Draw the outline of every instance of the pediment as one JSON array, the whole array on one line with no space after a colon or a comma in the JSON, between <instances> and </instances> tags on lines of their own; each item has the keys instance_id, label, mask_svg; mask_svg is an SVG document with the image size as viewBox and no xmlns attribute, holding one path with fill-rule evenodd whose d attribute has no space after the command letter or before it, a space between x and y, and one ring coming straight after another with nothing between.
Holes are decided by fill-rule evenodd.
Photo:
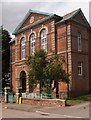
<instances>
[{"instance_id":1,"label":"pediment","mask_svg":"<svg viewBox=\"0 0 91 120\"><path fill-rule=\"evenodd\" d=\"M19 29L19 30L32 24L37 22L38 21L39 21L49 16L47 15L43 15L35 13L31 13L28 17L23 23Z\"/></svg>"},{"instance_id":2,"label":"pediment","mask_svg":"<svg viewBox=\"0 0 91 120\"><path fill-rule=\"evenodd\" d=\"M25 17L17 27L14 32L13 34L17 34L16 33L24 28L25 28L32 25L33 24L46 18L53 15L52 13L38 12L40 11L29 10L29 12L27 13Z\"/></svg>"}]
</instances>

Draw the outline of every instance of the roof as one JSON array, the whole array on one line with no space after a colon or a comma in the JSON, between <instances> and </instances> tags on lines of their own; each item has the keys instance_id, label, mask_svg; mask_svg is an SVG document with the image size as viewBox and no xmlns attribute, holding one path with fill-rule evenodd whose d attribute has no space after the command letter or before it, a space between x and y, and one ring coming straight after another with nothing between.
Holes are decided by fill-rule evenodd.
<instances>
[{"instance_id":1,"label":"roof","mask_svg":"<svg viewBox=\"0 0 91 120\"><path fill-rule=\"evenodd\" d=\"M76 9L78 10L75 10L63 16L63 19L57 23L65 21L70 19L78 13L81 9Z\"/></svg>"},{"instance_id":2,"label":"roof","mask_svg":"<svg viewBox=\"0 0 91 120\"><path fill-rule=\"evenodd\" d=\"M83 17L83 18L85 22L86 26L90 27L90 25L87 20L82 11L80 7L79 9L73 11L63 16L63 19L57 22L56 24L58 24L68 20L72 20L77 22L78 21L74 20L74 16L75 16L80 12ZM82 24L82 23L81 22L81 24Z\"/></svg>"},{"instance_id":3,"label":"roof","mask_svg":"<svg viewBox=\"0 0 91 120\"><path fill-rule=\"evenodd\" d=\"M36 13L46 15L53 15L53 13L43 12L30 9L29 12L34 13Z\"/></svg>"},{"instance_id":4,"label":"roof","mask_svg":"<svg viewBox=\"0 0 91 120\"><path fill-rule=\"evenodd\" d=\"M58 24L71 19L72 21L74 17L74 16L78 14L80 11L81 13L81 14L83 17L87 26L89 26L89 24L85 17L80 8L78 9L73 11L63 16L62 17L52 13L43 12L32 10L30 9L23 20L22 21L17 27L14 32L13 34L15 35L24 31L25 30L30 28L34 26L42 23L54 17L56 17L58 20L59 21L55 23ZM43 20L40 20L34 23L23 28L19 30L19 29L22 25L24 22L28 17L31 13L35 13L40 14L47 15L47 17L42 19Z\"/></svg>"}]
</instances>

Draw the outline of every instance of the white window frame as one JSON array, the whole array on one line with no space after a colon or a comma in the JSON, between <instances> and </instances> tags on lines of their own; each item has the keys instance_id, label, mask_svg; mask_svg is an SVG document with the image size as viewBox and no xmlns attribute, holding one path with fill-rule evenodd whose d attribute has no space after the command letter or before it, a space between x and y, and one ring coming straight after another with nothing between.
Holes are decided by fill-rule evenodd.
<instances>
[{"instance_id":1,"label":"white window frame","mask_svg":"<svg viewBox=\"0 0 91 120\"><path fill-rule=\"evenodd\" d=\"M35 53L35 34L33 32L30 36L30 53L33 54Z\"/></svg>"},{"instance_id":2,"label":"white window frame","mask_svg":"<svg viewBox=\"0 0 91 120\"><path fill-rule=\"evenodd\" d=\"M81 33L78 33L78 51L81 52L82 50L82 38Z\"/></svg>"},{"instance_id":3,"label":"white window frame","mask_svg":"<svg viewBox=\"0 0 91 120\"><path fill-rule=\"evenodd\" d=\"M82 76L83 74L83 64L84 63L80 62L78 64L78 76Z\"/></svg>"},{"instance_id":4,"label":"white window frame","mask_svg":"<svg viewBox=\"0 0 91 120\"><path fill-rule=\"evenodd\" d=\"M41 45L41 49L45 50L47 53L47 33L46 29L42 29L40 35Z\"/></svg>"},{"instance_id":5,"label":"white window frame","mask_svg":"<svg viewBox=\"0 0 91 120\"><path fill-rule=\"evenodd\" d=\"M21 38L21 43L20 41L21 47L21 60L24 59L25 59L25 38L23 38L25 37Z\"/></svg>"}]
</instances>

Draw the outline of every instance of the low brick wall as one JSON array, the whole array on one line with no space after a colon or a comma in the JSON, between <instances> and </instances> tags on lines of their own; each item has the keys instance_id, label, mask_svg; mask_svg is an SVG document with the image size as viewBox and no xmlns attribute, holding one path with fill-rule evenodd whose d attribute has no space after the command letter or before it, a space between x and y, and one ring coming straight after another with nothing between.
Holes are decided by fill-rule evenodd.
<instances>
[{"instance_id":1,"label":"low brick wall","mask_svg":"<svg viewBox=\"0 0 91 120\"><path fill-rule=\"evenodd\" d=\"M66 106L66 101L65 100L55 99L39 99L33 98L35 99L22 98L22 104L36 105L39 106L45 106L52 107L56 106L60 107L61 106Z\"/></svg>"}]
</instances>

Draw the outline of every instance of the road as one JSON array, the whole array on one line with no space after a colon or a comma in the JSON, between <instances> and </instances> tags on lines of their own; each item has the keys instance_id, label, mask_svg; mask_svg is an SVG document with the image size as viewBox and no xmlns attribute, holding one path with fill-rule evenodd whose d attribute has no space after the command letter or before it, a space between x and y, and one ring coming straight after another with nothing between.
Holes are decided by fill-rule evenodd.
<instances>
[{"instance_id":1,"label":"road","mask_svg":"<svg viewBox=\"0 0 91 120\"><path fill-rule=\"evenodd\" d=\"M2 104L0 102L0 120L1 120L2 116Z\"/></svg>"},{"instance_id":2,"label":"road","mask_svg":"<svg viewBox=\"0 0 91 120\"><path fill-rule=\"evenodd\" d=\"M2 117L5 118L89 118L89 103L84 103L86 104L82 104L70 107L38 107L26 105L15 105L17 104L13 105L15 104L9 105L3 105L2 113Z\"/></svg>"},{"instance_id":3,"label":"road","mask_svg":"<svg viewBox=\"0 0 91 120\"><path fill-rule=\"evenodd\" d=\"M39 112L29 112L17 110L16 110L7 109L3 110L3 118L66 118L64 116L55 114L50 114Z\"/></svg>"}]
</instances>

